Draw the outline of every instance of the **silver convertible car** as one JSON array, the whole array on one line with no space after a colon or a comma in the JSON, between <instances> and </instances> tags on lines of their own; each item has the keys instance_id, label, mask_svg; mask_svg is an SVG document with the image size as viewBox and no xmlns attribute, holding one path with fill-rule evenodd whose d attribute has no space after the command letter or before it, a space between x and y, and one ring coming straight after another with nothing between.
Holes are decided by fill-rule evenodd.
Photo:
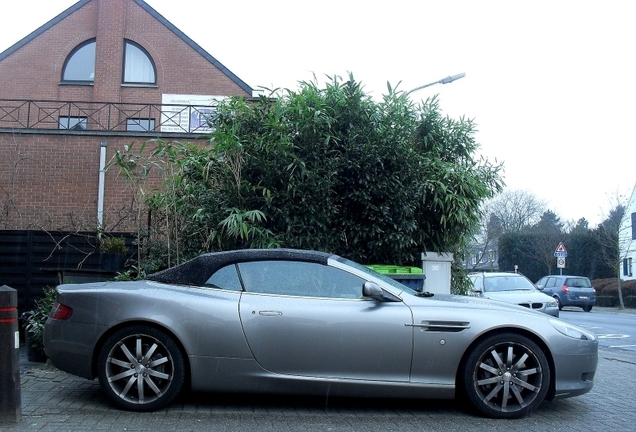
<instances>
[{"instance_id":1,"label":"silver convertible car","mask_svg":"<svg viewBox=\"0 0 636 432\"><path fill-rule=\"evenodd\" d=\"M355 397L460 399L487 416L498 418L519 418L537 407L545 399L577 396L591 391L598 359L598 341L593 334L554 318L506 303L478 298L417 292L364 266L332 254L303 250L274 249L266 250L243 250L204 254L184 264L153 274L143 281L58 285L57 299L45 327L45 350L55 367L86 379L98 378L105 394L120 408L137 411L152 411L170 404L184 388L210 392L258 392Z\"/></svg>"}]
</instances>

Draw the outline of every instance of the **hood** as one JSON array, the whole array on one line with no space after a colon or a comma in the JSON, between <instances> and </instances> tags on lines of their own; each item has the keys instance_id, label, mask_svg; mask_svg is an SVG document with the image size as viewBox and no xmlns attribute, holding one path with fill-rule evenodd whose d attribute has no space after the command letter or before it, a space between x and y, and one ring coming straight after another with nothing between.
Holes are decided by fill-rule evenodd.
<instances>
[{"instance_id":1,"label":"hood","mask_svg":"<svg viewBox=\"0 0 636 432\"><path fill-rule=\"evenodd\" d=\"M535 312L525 307L519 306L516 303L509 300L500 301L499 299L492 299L460 295L442 294L436 294L432 297L418 297L418 304L422 304L428 307L434 306L441 307L451 307L455 309L459 308L476 309L482 310L487 313L497 312L508 313L512 312L535 315ZM553 299L543 294L537 293L547 297L551 301ZM544 299L542 300L535 301L548 301Z\"/></svg>"},{"instance_id":2,"label":"hood","mask_svg":"<svg viewBox=\"0 0 636 432\"><path fill-rule=\"evenodd\" d=\"M552 297L534 290L525 290L523 291L512 291L490 292L484 293L484 297L490 299L503 301L511 303L528 303L532 302L537 303L547 303L553 301Z\"/></svg>"}]
</instances>

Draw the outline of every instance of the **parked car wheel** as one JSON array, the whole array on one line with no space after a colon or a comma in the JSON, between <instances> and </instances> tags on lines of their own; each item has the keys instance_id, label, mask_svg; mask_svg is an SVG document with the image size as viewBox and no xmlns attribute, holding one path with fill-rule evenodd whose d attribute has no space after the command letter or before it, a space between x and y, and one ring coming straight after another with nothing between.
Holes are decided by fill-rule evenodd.
<instances>
[{"instance_id":1,"label":"parked car wheel","mask_svg":"<svg viewBox=\"0 0 636 432\"><path fill-rule=\"evenodd\" d=\"M592 310L593 306L591 305L587 305L582 307L585 312L590 312Z\"/></svg>"},{"instance_id":2,"label":"parked car wheel","mask_svg":"<svg viewBox=\"0 0 636 432\"><path fill-rule=\"evenodd\" d=\"M137 325L120 329L107 339L100 352L98 360L98 373L101 386L111 401L120 408L135 411L151 411L166 406L174 400L183 388L185 380L185 371L183 354L173 339L164 332L149 326Z\"/></svg>"},{"instance_id":3,"label":"parked car wheel","mask_svg":"<svg viewBox=\"0 0 636 432\"><path fill-rule=\"evenodd\" d=\"M528 338L511 332L492 336L484 340L473 349L464 365L463 378L464 391L474 407L482 413L493 418L517 418L522 417L536 408L546 396L550 381L550 370L546 357L540 348Z\"/></svg>"},{"instance_id":4,"label":"parked car wheel","mask_svg":"<svg viewBox=\"0 0 636 432\"><path fill-rule=\"evenodd\" d=\"M558 307L559 311L561 311L563 307L562 302L561 304L560 298L556 295L555 295L552 297L556 300Z\"/></svg>"}]
</instances>

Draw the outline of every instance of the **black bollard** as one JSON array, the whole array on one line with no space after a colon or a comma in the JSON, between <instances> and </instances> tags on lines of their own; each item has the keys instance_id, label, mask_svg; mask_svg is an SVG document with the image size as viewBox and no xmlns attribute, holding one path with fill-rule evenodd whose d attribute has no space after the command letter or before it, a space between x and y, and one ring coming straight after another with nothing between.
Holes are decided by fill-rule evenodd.
<instances>
[{"instance_id":1,"label":"black bollard","mask_svg":"<svg viewBox=\"0 0 636 432\"><path fill-rule=\"evenodd\" d=\"M17 291L5 285L0 287L0 422L19 422L21 418L21 393L19 367L19 340L18 323L17 300Z\"/></svg>"}]
</instances>

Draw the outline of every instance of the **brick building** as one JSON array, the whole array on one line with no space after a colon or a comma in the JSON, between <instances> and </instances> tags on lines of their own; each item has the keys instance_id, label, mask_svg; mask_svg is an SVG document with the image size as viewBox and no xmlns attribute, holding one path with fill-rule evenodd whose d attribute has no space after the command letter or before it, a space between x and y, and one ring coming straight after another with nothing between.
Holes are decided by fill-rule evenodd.
<instances>
[{"instance_id":1,"label":"brick building","mask_svg":"<svg viewBox=\"0 0 636 432\"><path fill-rule=\"evenodd\" d=\"M82 0L0 54L0 229L93 230L101 224L106 230L121 229L121 213L130 205L134 190L111 169L102 176L101 166L112 158L113 152L127 144L158 138L165 140L193 140L208 132L206 117L212 114L215 101L226 96L252 97L252 88L240 79L142 0Z\"/></svg>"}]
</instances>

